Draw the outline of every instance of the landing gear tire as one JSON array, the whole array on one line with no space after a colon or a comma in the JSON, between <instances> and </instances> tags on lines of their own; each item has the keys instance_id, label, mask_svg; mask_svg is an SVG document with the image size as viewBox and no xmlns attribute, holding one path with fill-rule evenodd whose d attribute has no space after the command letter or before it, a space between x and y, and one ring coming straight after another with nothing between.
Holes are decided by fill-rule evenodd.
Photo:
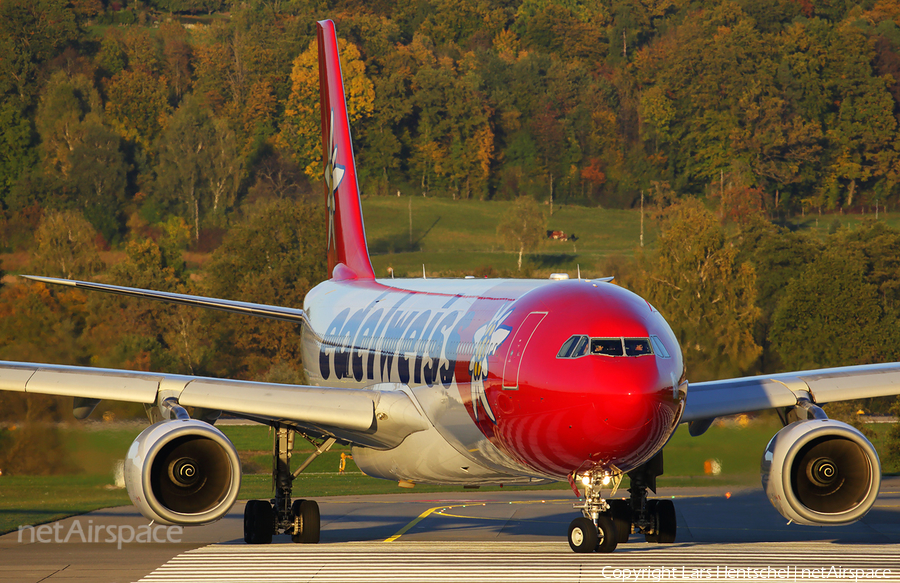
<instances>
[{"instance_id":1,"label":"landing gear tire","mask_svg":"<svg viewBox=\"0 0 900 583\"><path fill-rule=\"evenodd\" d=\"M659 524L657 506L659 500L648 500L646 504L647 513L652 521L653 527L653 532L645 534L645 540L649 543L659 543Z\"/></svg>"},{"instance_id":2,"label":"landing gear tire","mask_svg":"<svg viewBox=\"0 0 900 583\"><path fill-rule=\"evenodd\" d=\"M295 500L291 507L291 513L293 517L294 528L291 534L293 543L315 544L319 542L320 538L320 515L319 508L316 502L312 500Z\"/></svg>"},{"instance_id":3,"label":"landing gear tire","mask_svg":"<svg viewBox=\"0 0 900 583\"><path fill-rule=\"evenodd\" d=\"M244 514L244 541L248 544L271 544L274 532L274 512L270 503L262 500L251 500L246 503Z\"/></svg>"},{"instance_id":4,"label":"landing gear tire","mask_svg":"<svg viewBox=\"0 0 900 583\"><path fill-rule=\"evenodd\" d=\"M609 500L608 504L610 508L609 514L615 526L617 543L626 543L629 539L632 528L632 516L630 502L626 500Z\"/></svg>"},{"instance_id":5,"label":"landing gear tire","mask_svg":"<svg viewBox=\"0 0 900 583\"><path fill-rule=\"evenodd\" d=\"M569 544L573 551L577 553L583 553L594 552L597 548L599 540L597 527L590 519L583 517L578 517L571 522L568 531L568 538Z\"/></svg>"},{"instance_id":6,"label":"landing gear tire","mask_svg":"<svg viewBox=\"0 0 900 583\"><path fill-rule=\"evenodd\" d=\"M598 540L596 547L597 552L606 553L610 553L614 551L618 543L618 539L616 525L611 518L605 515L600 515L596 523Z\"/></svg>"},{"instance_id":7,"label":"landing gear tire","mask_svg":"<svg viewBox=\"0 0 900 583\"><path fill-rule=\"evenodd\" d=\"M658 543L666 544L675 542L676 536L677 524L674 503L670 500L659 500L657 504L657 511L658 517L657 521L659 533L658 538Z\"/></svg>"},{"instance_id":8,"label":"landing gear tire","mask_svg":"<svg viewBox=\"0 0 900 583\"><path fill-rule=\"evenodd\" d=\"M645 535L646 542L650 542L666 544L675 542L677 526L674 504L671 500L651 500L647 502L648 511L654 522L654 533Z\"/></svg>"}]
</instances>

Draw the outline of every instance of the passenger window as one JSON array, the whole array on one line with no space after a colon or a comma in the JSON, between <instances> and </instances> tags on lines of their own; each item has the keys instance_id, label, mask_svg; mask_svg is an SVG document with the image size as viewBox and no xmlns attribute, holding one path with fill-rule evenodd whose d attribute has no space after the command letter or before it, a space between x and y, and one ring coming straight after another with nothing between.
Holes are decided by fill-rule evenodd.
<instances>
[{"instance_id":1,"label":"passenger window","mask_svg":"<svg viewBox=\"0 0 900 583\"><path fill-rule=\"evenodd\" d=\"M618 356L623 356L623 346L621 338L595 338L591 340L591 354L597 355Z\"/></svg>"},{"instance_id":2,"label":"passenger window","mask_svg":"<svg viewBox=\"0 0 900 583\"><path fill-rule=\"evenodd\" d=\"M650 339L653 345L654 351L659 357L664 358L670 358L670 355L666 349L665 345L661 341L658 336L651 336Z\"/></svg>"},{"instance_id":3,"label":"passenger window","mask_svg":"<svg viewBox=\"0 0 900 583\"><path fill-rule=\"evenodd\" d=\"M626 356L638 356L652 354L652 351L649 339L643 338L626 338L624 341L625 352Z\"/></svg>"}]
</instances>

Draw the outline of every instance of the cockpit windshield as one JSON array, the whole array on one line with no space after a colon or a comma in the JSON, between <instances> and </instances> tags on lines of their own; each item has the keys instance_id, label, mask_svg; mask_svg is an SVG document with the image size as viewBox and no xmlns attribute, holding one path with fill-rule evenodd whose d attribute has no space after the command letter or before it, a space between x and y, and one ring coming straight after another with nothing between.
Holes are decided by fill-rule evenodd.
<instances>
[{"instance_id":1,"label":"cockpit windshield","mask_svg":"<svg viewBox=\"0 0 900 583\"><path fill-rule=\"evenodd\" d=\"M557 354L557 358L578 358L589 354L614 357L632 357L656 354L663 359L670 357L664 346L658 337L654 336L650 338L626 338L622 337L600 338L591 338L586 335L573 335L565 341Z\"/></svg>"},{"instance_id":2,"label":"cockpit windshield","mask_svg":"<svg viewBox=\"0 0 900 583\"><path fill-rule=\"evenodd\" d=\"M652 353L649 339L640 339L628 338L624 340L625 356L639 356Z\"/></svg>"},{"instance_id":3,"label":"cockpit windshield","mask_svg":"<svg viewBox=\"0 0 900 583\"><path fill-rule=\"evenodd\" d=\"M623 346L621 338L591 338L591 354L596 354L610 356L623 356Z\"/></svg>"},{"instance_id":4,"label":"cockpit windshield","mask_svg":"<svg viewBox=\"0 0 900 583\"><path fill-rule=\"evenodd\" d=\"M562 346L557 356L559 358L576 358L585 355L588 342L588 337L586 336L576 335L569 338Z\"/></svg>"}]
</instances>

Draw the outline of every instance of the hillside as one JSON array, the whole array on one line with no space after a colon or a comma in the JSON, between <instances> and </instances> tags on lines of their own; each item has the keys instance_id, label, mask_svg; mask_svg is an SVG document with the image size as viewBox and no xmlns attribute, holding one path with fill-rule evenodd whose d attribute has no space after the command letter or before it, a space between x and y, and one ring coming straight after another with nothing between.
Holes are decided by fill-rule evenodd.
<instances>
[{"instance_id":1,"label":"hillside","mask_svg":"<svg viewBox=\"0 0 900 583\"><path fill-rule=\"evenodd\" d=\"M506 201L452 201L445 199L413 197L366 197L363 202L367 233L374 268L379 276L386 276L390 265L397 276L421 276L423 262L427 273L463 272L470 273L490 267L497 273L516 270L516 255L504 248L497 234L497 225L513 203ZM524 268L543 278L551 272L568 272L575 278L579 264L584 277L596 277L602 274L605 259L612 255L632 256L640 243L640 212L636 211L569 206L555 207L553 215L549 216L549 206L544 205L548 229L576 236L576 241L543 240L538 252L527 256ZM655 221L647 218L645 222L645 244L651 246L655 238ZM410 207L412 211L412 231L410 235Z\"/></svg>"}]
</instances>

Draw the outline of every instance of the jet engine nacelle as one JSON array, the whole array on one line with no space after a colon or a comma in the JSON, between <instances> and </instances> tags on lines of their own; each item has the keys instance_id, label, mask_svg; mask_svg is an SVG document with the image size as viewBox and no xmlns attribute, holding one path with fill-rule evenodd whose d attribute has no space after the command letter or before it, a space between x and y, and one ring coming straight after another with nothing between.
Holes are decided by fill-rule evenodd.
<instances>
[{"instance_id":1,"label":"jet engine nacelle","mask_svg":"<svg viewBox=\"0 0 900 583\"><path fill-rule=\"evenodd\" d=\"M829 419L814 419L794 422L779 431L768 444L761 463L762 484L772 504L785 518L803 525L834 525L851 523L863 517L873 505L879 492L881 473L879 458L872 444L856 429L842 422Z\"/></svg>"},{"instance_id":2,"label":"jet engine nacelle","mask_svg":"<svg viewBox=\"0 0 900 583\"><path fill-rule=\"evenodd\" d=\"M241 479L241 465L236 449L223 433L210 424L194 419L162 421L151 425L138 436L129 449L125 465L125 482L131 500L144 516L161 524L194 525L206 524L218 520L231 508L239 491Z\"/></svg>"}]
</instances>

